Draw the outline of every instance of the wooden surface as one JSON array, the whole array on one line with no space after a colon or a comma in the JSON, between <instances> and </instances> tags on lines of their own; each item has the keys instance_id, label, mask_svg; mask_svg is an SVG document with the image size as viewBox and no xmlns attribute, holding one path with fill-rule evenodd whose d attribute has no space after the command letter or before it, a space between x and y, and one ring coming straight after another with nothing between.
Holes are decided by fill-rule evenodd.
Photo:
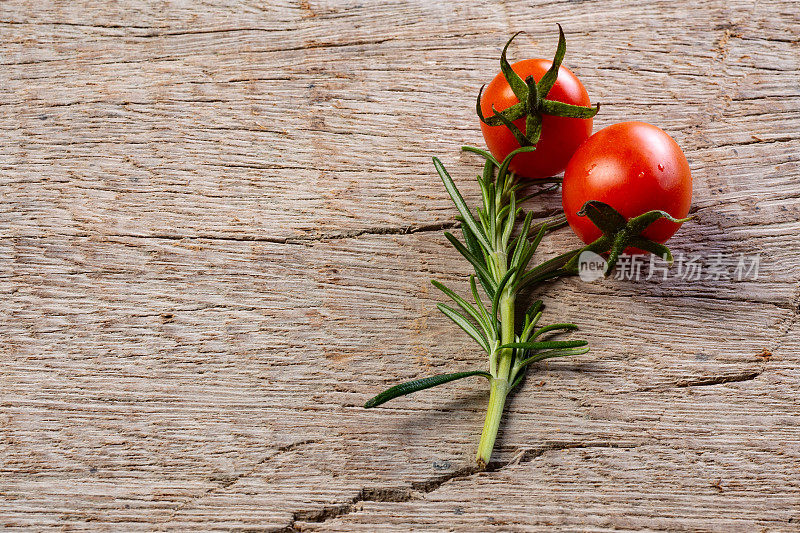
<instances>
[{"instance_id":1,"label":"wooden surface","mask_svg":"<svg viewBox=\"0 0 800 533\"><path fill-rule=\"evenodd\" d=\"M608 2L393 2L56 2L11 0L0 4L0 528L36 530L481 531L796 531L800 529L800 257L800 8L792 1ZM565 64L581 77L594 101L604 103L594 129L631 118L655 123L670 133L684 149L694 174L694 220L671 242L675 253L761 253L759 277L741 281L560 281L543 292L550 321L576 321L593 350L581 358L540 364L509 405L491 471L477 473L472 465L487 398L484 382L472 381L420 393L367 412L359 406L374 393L399 380L484 365L484 356L435 310L434 277L463 291L468 270L441 235L456 214L429 161L438 154L474 203L477 159L458 152L460 144L482 144L473 109L477 88L496 74L499 49L512 32L524 29L512 57L553 55L556 22L562 22L569 42ZM561 230L542 246L548 255L577 244L569 230ZM558 206L557 194L535 209L543 215Z\"/></svg>"}]
</instances>

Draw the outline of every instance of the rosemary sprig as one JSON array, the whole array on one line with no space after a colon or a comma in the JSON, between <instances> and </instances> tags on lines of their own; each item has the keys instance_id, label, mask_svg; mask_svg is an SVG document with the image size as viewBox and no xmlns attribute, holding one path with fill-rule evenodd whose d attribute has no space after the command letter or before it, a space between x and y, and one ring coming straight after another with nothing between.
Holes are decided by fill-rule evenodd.
<instances>
[{"instance_id":1,"label":"rosemary sprig","mask_svg":"<svg viewBox=\"0 0 800 533\"><path fill-rule=\"evenodd\" d=\"M456 308L440 303L437 307L480 345L489 356L489 371L472 371L428 377L394 386L367 402L366 407L372 407L399 396L458 379L480 375L490 381L490 398L483 432L478 449L477 462L484 467L490 460L507 395L522 379L530 364L547 358L581 354L588 350L586 341L541 340L539 336L577 329L574 324L562 323L536 328L542 316L540 301L529 308L522 321L522 329L517 333L515 326L516 303L519 292L535 280L564 263L545 262L537 267L528 268L539 244L549 229L564 225L563 218L533 226L531 213L526 214L518 204L517 194L524 185L508 167L516 154L532 151L535 147L523 147L511 153L503 162L499 162L486 152L472 147L463 148L485 157L484 169L478 180L482 194L481 206L474 213L470 210L448 172L438 159L434 158L434 165L459 213L463 242L450 233L444 235L475 269L475 275L470 276L471 302L436 280L431 283L454 302ZM484 297L480 295L476 281L483 287ZM519 220L523 220L518 232L514 236Z\"/></svg>"},{"instance_id":2,"label":"rosemary sprig","mask_svg":"<svg viewBox=\"0 0 800 533\"><path fill-rule=\"evenodd\" d=\"M444 235L473 267L476 273L469 277L472 302L434 279L433 285L451 300L458 309L443 303L437 305L440 311L474 339L488 355L488 371L476 370L431 376L393 386L368 401L364 407L371 408L397 397L467 377L480 376L489 380L490 394L484 426L478 447L477 462L483 468L489 463L507 397L520 383L531 364L545 359L583 354L589 351L587 340L553 340L551 336L577 329L575 324L562 322L539 327L543 305L541 299L533 302L518 321L516 316L518 295L526 288L563 276L579 274L579 257L585 251L608 254L606 276L613 268L619 256L628 245L672 259L667 246L646 239L640 235L649 225L661 218L682 222L689 219L675 219L663 211L652 211L628 220L610 206L596 201L587 202L579 214L587 216L604 234L592 243L559 255L530 268L533 256L546 233L567 223L563 216L534 226L531 212L525 213L516 195L525 186L508 167L517 154L533 151L535 146L517 148L500 163L488 152L471 146L462 149L481 155L485 160L483 172L477 177L481 191L481 204L473 214L446 169L437 158L433 158L434 165L459 213L463 242L449 232ZM561 180L554 178L536 182L557 185ZM543 189L522 197L531 198L548 189ZM478 284L483 287L484 297L479 293Z\"/></svg>"}]
</instances>

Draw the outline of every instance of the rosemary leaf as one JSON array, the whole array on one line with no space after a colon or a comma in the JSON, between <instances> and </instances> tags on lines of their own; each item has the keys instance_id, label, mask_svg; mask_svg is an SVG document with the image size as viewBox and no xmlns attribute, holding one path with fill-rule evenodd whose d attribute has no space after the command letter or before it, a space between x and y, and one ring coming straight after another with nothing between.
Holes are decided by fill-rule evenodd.
<instances>
[{"instance_id":1,"label":"rosemary leaf","mask_svg":"<svg viewBox=\"0 0 800 533\"><path fill-rule=\"evenodd\" d=\"M470 336L488 353L492 350L490 350L488 341L480 331L462 315L450 307L442 303L438 303L437 308Z\"/></svg>"},{"instance_id":2,"label":"rosemary leaf","mask_svg":"<svg viewBox=\"0 0 800 533\"><path fill-rule=\"evenodd\" d=\"M442 374L419 379L399 384L392 387L384 391L367 401L364 406L366 408L372 408L380 405L394 398L408 394L467 377L476 376L481 376L491 380L491 374L484 371L468 371L448 374Z\"/></svg>"}]
</instances>

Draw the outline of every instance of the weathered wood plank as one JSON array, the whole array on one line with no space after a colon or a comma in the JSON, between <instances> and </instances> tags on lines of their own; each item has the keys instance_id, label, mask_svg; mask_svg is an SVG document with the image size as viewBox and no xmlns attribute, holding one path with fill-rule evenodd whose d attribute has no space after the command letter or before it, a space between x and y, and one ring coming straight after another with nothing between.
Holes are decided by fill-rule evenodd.
<instances>
[{"instance_id":1,"label":"weathered wood plank","mask_svg":"<svg viewBox=\"0 0 800 533\"><path fill-rule=\"evenodd\" d=\"M799 14L792 2L705 2L691 7L673 2L468 3L242 2L90 4L12 1L0 4L0 310L0 443L0 524L27 529L237 529L354 531L461 530L789 530L800 519L797 315L800 296L799 152L800 104ZM673 248L686 254L761 253L759 278L740 281L563 281L543 292L550 320L575 319L594 350L580 359L542 364L510 404L492 472L475 473L471 465L487 397L483 382L432 390L366 412L360 406L369 395L398 380L484 365L483 358L435 309L434 277L463 291L466 269L436 228L451 223L454 211L429 163L439 154L474 201L475 158L456 152L461 143L481 144L472 109L475 92L497 69L497 50L513 30L526 29L513 55L550 55L553 23L563 22L570 42L566 61L604 106L595 128L631 118L661 125L684 147L695 177L695 220L680 231ZM548 255L578 243L563 229L542 247ZM556 195L536 209L543 214L559 207Z\"/></svg>"},{"instance_id":2,"label":"weathered wood plank","mask_svg":"<svg viewBox=\"0 0 800 533\"><path fill-rule=\"evenodd\" d=\"M331 33L315 16L286 24L286 31L261 31L255 21L269 28L270 18L222 26L243 31L184 30L150 36L146 28L97 29L93 26L68 26L66 35L54 24L13 24L5 27L20 49L5 70L11 92L4 99L3 130L8 129L10 157L18 184L7 194L18 214L14 229L35 234L45 223L69 234L92 234L99 230L121 234L189 236L198 235L275 239L381 228L406 228L449 220L449 204L429 165L430 155L444 155L451 164L459 142L480 143L471 109L475 90L496 67L496 50L508 29L473 13L448 35L422 24L423 16L443 17L417 5L404 15L414 22L380 44L339 45L364 41L376 22L394 13L355 9L340 26L365 25L350 42L342 34L334 47L310 47L308 32ZM710 18L681 39L664 40L618 27L608 28L620 44L608 49L597 34L582 35L594 26L578 12L572 14L569 61L600 101L607 104L597 126L629 118L650 120L670 131L687 150L713 145L715 170L721 142L752 142L754 132L769 141L771 130L784 137L797 129L796 114L763 115L776 104L765 100L748 101L750 116L729 118L720 137L707 125L709 112L720 115L726 96L737 87L722 80L753 73L749 59L729 49L732 74L715 72L719 48L712 26L728 19L711 4L704 6ZM769 50L769 65L786 65L780 75L785 87L799 80L791 71L796 51L791 43L777 42L768 47L758 42L750 48ZM44 51L79 49L42 62L28 57L31 39L44 41ZM521 50L543 52L549 34L542 30L535 43L521 41ZM647 64L661 64L677 57L667 69L642 68ZM430 104L438 99L450 102L453 94L457 100L437 109ZM704 32L715 37L698 42L689 36ZM24 209L16 208L13 193L21 193ZM797 95L781 109L797 109ZM475 65L458 69L454 78L452 65ZM682 9L665 10L677 17ZM695 169L701 165L689 152ZM636 82L635 94L626 88Z\"/></svg>"},{"instance_id":3,"label":"weathered wood plank","mask_svg":"<svg viewBox=\"0 0 800 533\"><path fill-rule=\"evenodd\" d=\"M108 240L77 238L70 244L44 239L15 239L2 256L15 258L14 268L2 282L4 315L15 319L1 328L5 345L4 391L10 455L5 462L6 494L19 496L6 512L11 524L45 524L43 513L58 511L52 520L134 524L165 520L177 528L234 522L281 526L297 511L324 509L356 497L363 487L407 488L469 466L486 399L481 383L467 384L467 391L437 390L390 404L382 417L358 407L370 393L396 380L483 364L480 356L433 308L438 297L427 285L433 271L441 279L463 282L464 265L450 254L441 235L424 233L405 236L371 236L302 245L123 238ZM595 349L578 361L547 364L512 403L497 458L504 462L534 443L638 442L645 429L657 438L675 439L704 426L697 439L711 432L738 434L741 422L724 394L715 409L695 401L683 384L720 376L748 376L770 365L755 356L765 348L774 350L794 312L772 303L673 297L657 302L645 288L630 286L628 292L604 294L610 318L593 317L584 310L596 297L563 282L556 299L548 298L552 319L576 318ZM104 267L87 272L80 262L88 256ZM664 406L676 394L685 404L672 412ZM642 317L638 325L613 318L627 313ZM24 509L31 509L33 522L24 522Z\"/></svg>"}]
</instances>

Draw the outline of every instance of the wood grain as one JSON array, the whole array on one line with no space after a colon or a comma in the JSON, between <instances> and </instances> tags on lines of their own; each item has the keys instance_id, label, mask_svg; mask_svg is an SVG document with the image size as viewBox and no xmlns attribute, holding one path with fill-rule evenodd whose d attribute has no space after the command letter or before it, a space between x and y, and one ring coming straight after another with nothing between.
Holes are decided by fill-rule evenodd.
<instances>
[{"instance_id":1,"label":"wood grain","mask_svg":"<svg viewBox=\"0 0 800 533\"><path fill-rule=\"evenodd\" d=\"M800 12L794 2L551 2L290 2L25 2L0 2L0 192L0 528L25 530L494 531L794 531L800 523L799 325L800 295ZM454 210L429 161L440 155L473 204L477 159L457 151L460 144L482 144L473 111L475 91L497 71L497 51L512 32L524 28L512 56L552 55L555 22L562 22L569 41L566 62L603 106L594 129L627 119L645 120L661 126L683 146L694 173L694 220L671 242L683 254L761 254L758 279L561 281L541 291L549 321L574 320L593 350L578 359L541 364L510 403L491 470L477 473L472 462L488 395L483 382L469 381L403 398L370 412L360 407L368 397L392 383L432 373L483 367L483 356L436 311L432 277L464 291L467 270L440 233L453 225ZM545 241L542 258L577 244L568 229ZM532 209L543 217L559 208L554 194Z\"/></svg>"}]
</instances>

